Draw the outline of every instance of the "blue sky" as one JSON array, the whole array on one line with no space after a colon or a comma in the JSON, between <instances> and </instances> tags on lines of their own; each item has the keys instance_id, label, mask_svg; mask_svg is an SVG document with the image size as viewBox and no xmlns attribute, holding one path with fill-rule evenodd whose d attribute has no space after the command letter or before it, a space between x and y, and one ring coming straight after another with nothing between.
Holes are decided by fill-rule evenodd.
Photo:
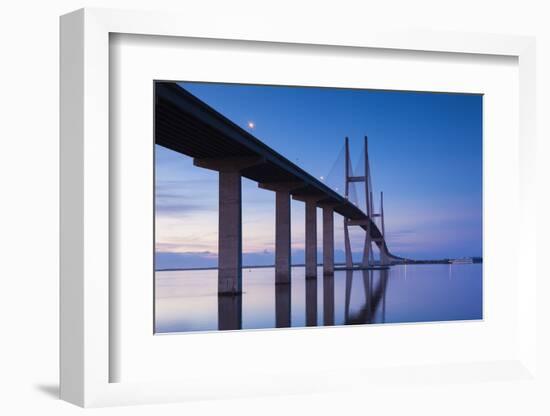
<instances>
[{"instance_id":1,"label":"blue sky","mask_svg":"<svg viewBox=\"0 0 550 416\"><path fill-rule=\"evenodd\" d=\"M482 256L482 96L475 95L362 90L194 83L180 83L190 92L316 177L324 177L329 185L343 187L343 158L338 159L346 135L350 138L351 155L354 165L360 157L365 134L369 136L369 155L377 208L379 191L384 191L385 220L388 245L395 254L417 259L470 256ZM190 158L156 145L156 246L157 268L215 266L217 259L217 173L194 167ZM255 183L243 178L243 260L245 264L273 264L274 242L274 196L272 192L258 189ZM292 201L293 262L303 261L303 203ZM343 242L342 219L338 216L335 229L336 261L343 260ZM352 233L353 250L359 254L363 237L359 231ZM252 120L255 125L252 130L246 125Z\"/></svg>"}]
</instances>

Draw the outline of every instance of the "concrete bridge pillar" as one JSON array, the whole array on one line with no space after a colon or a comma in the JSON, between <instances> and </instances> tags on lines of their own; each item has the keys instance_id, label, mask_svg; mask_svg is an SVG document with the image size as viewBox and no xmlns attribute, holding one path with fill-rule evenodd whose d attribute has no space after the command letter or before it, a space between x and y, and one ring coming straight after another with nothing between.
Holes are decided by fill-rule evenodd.
<instances>
[{"instance_id":1,"label":"concrete bridge pillar","mask_svg":"<svg viewBox=\"0 0 550 416\"><path fill-rule=\"evenodd\" d=\"M317 208L318 202L326 198L326 196L321 194L307 194L305 195L293 195L293 199L305 202L305 274L306 278L317 278Z\"/></svg>"},{"instance_id":2,"label":"concrete bridge pillar","mask_svg":"<svg viewBox=\"0 0 550 416\"><path fill-rule=\"evenodd\" d=\"M385 250L384 246L384 242L383 238L380 242L379 247L381 248L379 249L380 255L380 264L383 266L388 265L389 263L386 250Z\"/></svg>"},{"instance_id":3,"label":"concrete bridge pillar","mask_svg":"<svg viewBox=\"0 0 550 416\"><path fill-rule=\"evenodd\" d=\"M234 294L242 292L242 226L241 207L242 203L241 198L241 176L239 171L219 172L219 225L218 248L218 293L223 294Z\"/></svg>"},{"instance_id":4,"label":"concrete bridge pillar","mask_svg":"<svg viewBox=\"0 0 550 416\"><path fill-rule=\"evenodd\" d=\"M281 190L276 192L276 215L275 238L275 284L290 283L291 259L291 222L290 195L288 191Z\"/></svg>"},{"instance_id":5,"label":"concrete bridge pillar","mask_svg":"<svg viewBox=\"0 0 550 416\"><path fill-rule=\"evenodd\" d=\"M307 199L305 202L305 256L306 278L317 277L317 217L316 213L317 207L315 199Z\"/></svg>"},{"instance_id":6,"label":"concrete bridge pillar","mask_svg":"<svg viewBox=\"0 0 550 416\"><path fill-rule=\"evenodd\" d=\"M372 251L372 242L370 232L371 234L370 220L367 226L367 228L365 238L364 248L363 252L362 267L368 267L371 265Z\"/></svg>"},{"instance_id":7,"label":"concrete bridge pillar","mask_svg":"<svg viewBox=\"0 0 550 416\"><path fill-rule=\"evenodd\" d=\"M242 210L241 189L241 171L248 167L263 163L264 159L257 157L228 157L226 158L216 158L194 159L194 165L219 172L219 218L218 241L218 295L234 295L242 293L242 223L241 214Z\"/></svg>"},{"instance_id":8,"label":"concrete bridge pillar","mask_svg":"<svg viewBox=\"0 0 550 416\"><path fill-rule=\"evenodd\" d=\"M291 269L291 227L290 192L294 189L305 186L301 182L273 182L271 183L260 183L258 186L263 189L275 191L276 208L275 217L275 284L286 284L290 283Z\"/></svg>"},{"instance_id":9,"label":"concrete bridge pillar","mask_svg":"<svg viewBox=\"0 0 550 416\"><path fill-rule=\"evenodd\" d=\"M351 248L351 244L350 240L348 224L349 222L347 218L344 218L344 234L345 250L346 268L351 269L353 266L353 258Z\"/></svg>"},{"instance_id":10,"label":"concrete bridge pillar","mask_svg":"<svg viewBox=\"0 0 550 416\"><path fill-rule=\"evenodd\" d=\"M323 274L334 274L334 206L323 206Z\"/></svg>"}]
</instances>

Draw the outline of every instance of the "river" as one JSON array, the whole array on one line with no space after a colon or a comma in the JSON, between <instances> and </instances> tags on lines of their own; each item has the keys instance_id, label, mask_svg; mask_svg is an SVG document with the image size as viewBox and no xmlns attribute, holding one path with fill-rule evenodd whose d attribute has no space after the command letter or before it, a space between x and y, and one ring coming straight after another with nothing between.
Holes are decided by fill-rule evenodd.
<instances>
[{"instance_id":1,"label":"river","mask_svg":"<svg viewBox=\"0 0 550 416\"><path fill-rule=\"evenodd\" d=\"M337 325L397 323L482 319L482 264L459 264L453 265L427 264L423 265L396 265L386 270L352 271L336 271L333 276L323 276L322 267L318 267L318 279L305 279L304 267L292 267L292 285L274 285L274 268L243 268L243 296L217 298L217 270L156 271L155 276L155 332L160 333L199 331L211 331L221 329L248 329Z\"/></svg>"}]
</instances>

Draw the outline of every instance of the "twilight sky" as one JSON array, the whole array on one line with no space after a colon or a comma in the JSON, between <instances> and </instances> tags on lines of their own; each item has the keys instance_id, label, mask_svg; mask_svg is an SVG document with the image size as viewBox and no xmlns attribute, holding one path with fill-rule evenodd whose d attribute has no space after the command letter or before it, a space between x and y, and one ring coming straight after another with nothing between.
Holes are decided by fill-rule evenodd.
<instances>
[{"instance_id":1,"label":"twilight sky","mask_svg":"<svg viewBox=\"0 0 550 416\"><path fill-rule=\"evenodd\" d=\"M180 83L187 90L314 176L323 177L329 186L343 188L344 160L341 153L345 135L350 138L351 157L354 165L359 161L365 135L369 136L369 156L375 196L375 210L379 205L379 192L384 191L386 238L393 254L416 259L429 259L482 255L482 96L476 95L291 87L255 86L228 84ZM193 166L192 159L156 145L156 269L217 266L218 173ZM274 264L274 192L259 189L256 183L243 178L243 265ZM304 258L304 204L292 200L292 245L293 263L302 263ZM335 223L336 262L343 261L343 218L336 214ZM357 229L352 235L352 247L359 261L364 234ZM319 210L318 243L321 251L321 228ZM254 129L247 127L252 120Z\"/></svg>"}]
</instances>

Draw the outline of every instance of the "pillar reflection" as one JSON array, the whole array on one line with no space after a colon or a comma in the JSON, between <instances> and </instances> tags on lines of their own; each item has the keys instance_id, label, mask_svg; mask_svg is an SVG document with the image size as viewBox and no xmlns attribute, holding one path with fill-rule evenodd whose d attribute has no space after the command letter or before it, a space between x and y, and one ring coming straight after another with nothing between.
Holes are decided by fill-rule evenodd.
<instances>
[{"instance_id":1,"label":"pillar reflection","mask_svg":"<svg viewBox=\"0 0 550 416\"><path fill-rule=\"evenodd\" d=\"M290 283L282 283L280 284L276 284L275 287L276 327L278 328L291 327L291 287Z\"/></svg>"},{"instance_id":2,"label":"pillar reflection","mask_svg":"<svg viewBox=\"0 0 550 416\"><path fill-rule=\"evenodd\" d=\"M382 288L382 299L381 318L381 322L384 323L386 322L386 303L387 287L389 279L388 280L389 275L389 271L387 270L381 270L380 276L381 280L380 284Z\"/></svg>"},{"instance_id":3,"label":"pillar reflection","mask_svg":"<svg viewBox=\"0 0 550 416\"><path fill-rule=\"evenodd\" d=\"M328 326L330 325L334 325L335 317L335 299L334 290L335 286L334 281L334 274L324 274L323 279L323 309L324 325Z\"/></svg>"},{"instance_id":4,"label":"pillar reflection","mask_svg":"<svg viewBox=\"0 0 550 416\"><path fill-rule=\"evenodd\" d=\"M317 278L305 278L306 316L306 326L317 326Z\"/></svg>"},{"instance_id":5,"label":"pillar reflection","mask_svg":"<svg viewBox=\"0 0 550 416\"><path fill-rule=\"evenodd\" d=\"M218 330L231 330L242 329L242 294L236 294L234 295L218 295Z\"/></svg>"},{"instance_id":6,"label":"pillar reflection","mask_svg":"<svg viewBox=\"0 0 550 416\"><path fill-rule=\"evenodd\" d=\"M373 290L373 274L372 270L362 270L364 288L365 292L365 307L363 313L364 313L363 318L365 323L372 323L372 317L374 312L373 303L373 296L372 298Z\"/></svg>"},{"instance_id":7,"label":"pillar reflection","mask_svg":"<svg viewBox=\"0 0 550 416\"><path fill-rule=\"evenodd\" d=\"M351 294L353 278L353 271L348 269L346 272L345 296L345 323L347 324L349 321L350 316L349 315L351 298Z\"/></svg>"}]
</instances>

